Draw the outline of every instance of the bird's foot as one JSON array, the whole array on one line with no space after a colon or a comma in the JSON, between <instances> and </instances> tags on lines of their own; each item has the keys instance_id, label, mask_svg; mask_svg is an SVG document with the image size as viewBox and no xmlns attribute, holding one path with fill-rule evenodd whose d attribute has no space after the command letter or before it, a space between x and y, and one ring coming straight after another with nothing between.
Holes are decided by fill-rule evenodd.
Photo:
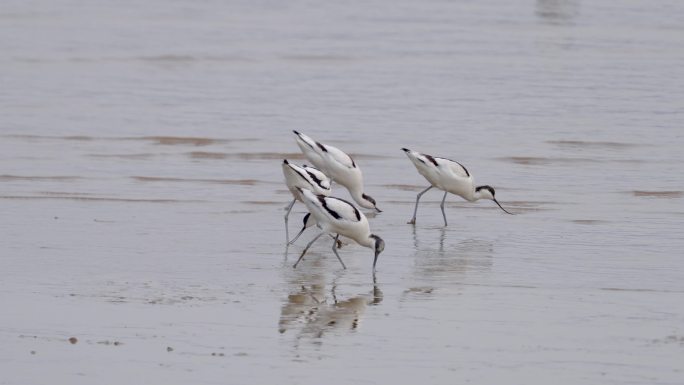
<instances>
[{"instance_id":1,"label":"bird's foot","mask_svg":"<svg viewBox=\"0 0 684 385\"><path fill-rule=\"evenodd\" d=\"M411 219L411 220L407 222L407 224L411 224L415 225L416 221L416 219L415 218Z\"/></svg>"},{"instance_id":2,"label":"bird's foot","mask_svg":"<svg viewBox=\"0 0 684 385\"><path fill-rule=\"evenodd\" d=\"M343 243L339 240L337 240L336 243L338 249L341 249L343 245Z\"/></svg>"}]
</instances>

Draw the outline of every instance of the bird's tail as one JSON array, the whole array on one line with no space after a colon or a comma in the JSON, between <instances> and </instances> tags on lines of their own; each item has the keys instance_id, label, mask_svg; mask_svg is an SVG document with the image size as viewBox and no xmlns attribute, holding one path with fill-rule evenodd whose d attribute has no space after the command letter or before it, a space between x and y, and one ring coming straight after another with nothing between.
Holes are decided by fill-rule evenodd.
<instances>
[{"instance_id":1,"label":"bird's tail","mask_svg":"<svg viewBox=\"0 0 684 385\"><path fill-rule=\"evenodd\" d=\"M412 161L416 159L416 157L417 153L411 150L406 148L402 148L402 152L403 150L406 154Z\"/></svg>"},{"instance_id":2,"label":"bird's tail","mask_svg":"<svg viewBox=\"0 0 684 385\"><path fill-rule=\"evenodd\" d=\"M316 149L316 141L314 140L310 137L306 135L295 130L292 131L297 135L297 140L302 142L304 143L313 149Z\"/></svg>"}]
</instances>

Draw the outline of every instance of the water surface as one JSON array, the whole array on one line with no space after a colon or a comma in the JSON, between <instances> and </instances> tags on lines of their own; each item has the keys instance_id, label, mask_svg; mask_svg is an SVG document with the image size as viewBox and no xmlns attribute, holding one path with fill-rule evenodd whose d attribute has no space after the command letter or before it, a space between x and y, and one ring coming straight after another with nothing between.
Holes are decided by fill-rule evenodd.
<instances>
[{"instance_id":1,"label":"water surface","mask_svg":"<svg viewBox=\"0 0 684 385\"><path fill-rule=\"evenodd\" d=\"M7 1L0 13L0 112L0 277L0 367L2 384L83 383L236 383L348 384L375 383L648 384L684 383L684 303L682 139L684 76L683 6L678 2L541 0L522 2L347 2L330 4L235 1L118 3L64 1ZM343 270L323 239L296 270L290 267L313 232L286 251L282 211L291 198L282 180L281 159L304 162L294 141L293 128L351 153L365 173L367 191L384 211L370 219L372 229L388 243L372 277L372 251L348 244L339 251L349 270ZM416 227L408 225L417 192L428 186L401 152L401 146L454 159L466 165L478 183L495 186L498 200L516 216L505 215L491 202L467 203L454 196L447 199L448 228L442 226L438 191L424 195ZM294 234L305 209L298 203L289 222ZM334 186L335 195L349 196Z\"/></svg>"}]
</instances>

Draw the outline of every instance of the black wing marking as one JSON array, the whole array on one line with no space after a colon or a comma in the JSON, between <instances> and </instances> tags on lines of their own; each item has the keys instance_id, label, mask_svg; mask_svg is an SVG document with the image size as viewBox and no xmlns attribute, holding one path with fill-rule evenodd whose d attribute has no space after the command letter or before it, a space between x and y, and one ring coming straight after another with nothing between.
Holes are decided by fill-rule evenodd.
<instances>
[{"instance_id":1,"label":"black wing marking","mask_svg":"<svg viewBox=\"0 0 684 385\"><path fill-rule=\"evenodd\" d=\"M466 174L466 176L470 177L470 173L469 172L465 166L459 162L446 158L442 158L444 159L452 162L457 164L461 167L462 167Z\"/></svg>"},{"instance_id":2,"label":"black wing marking","mask_svg":"<svg viewBox=\"0 0 684 385\"><path fill-rule=\"evenodd\" d=\"M317 197L323 208L332 216L336 219L340 219L341 215L328 207L324 196L320 195L317 196Z\"/></svg>"},{"instance_id":3,"label":"black wing marking","mask_svg":"<svg viewBox=\"0 0 684 385\"><path fill-rule=\"evenodd\" d=\"M322 181L313 173L307 170L306 171L307 173L314 181L320 188L324 189L326 188L322 186Z\"/></svg>"},{"instance_id":4,"label":"black wing marking","mask_svg":"<svg viewBox=\"0 0 684 385\"><path fill-rule=\"evenodd\" d=\"M433 156L427 154L423 154L426 158L436 166L439 166L436 160Z\"/></svg>"},{"instance_id":5,"label":"black wing marking","mask_svg":"<svg viewBox=\"0 0 684 385\"><path fill-rule=\"evenodd\" d=\"M350 206L353 210L357 220L359 221L361 220L361 216L359 210L356 208L357 207L348 201L340 198L333 197L329 197L332 199L335 199L339 201L343 202Z\"/></svg>"},{"instance_id":6,"label":"black wing marking","mask_svg":"<svg viewBox=\"0 0 684 385\"><path fill-rule=\"evenodd\" d=\"M340 219L343 217L339 213L332 209L327 205L326 199L333 199L344 203L350 207L353 211L357 221L361 221L361 215L358 209L350 202L340 198L332 197L326 197L318 194L319 203L320 202L325 210L332 216L336 219Z\"/></svg>"}]
</instances>

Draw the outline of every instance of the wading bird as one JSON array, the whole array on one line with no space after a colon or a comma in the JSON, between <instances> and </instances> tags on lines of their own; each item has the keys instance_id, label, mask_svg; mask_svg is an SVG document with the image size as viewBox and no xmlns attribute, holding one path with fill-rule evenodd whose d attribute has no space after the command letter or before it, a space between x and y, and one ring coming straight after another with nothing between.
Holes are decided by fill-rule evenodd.
<instances>
[{"instance_id":1,"label":"wading bird","mask_svg":"<svg viewBox=\"0 0 684 385\"><path fill-rule=\"evenodd\" d=\"M308 213L303 217L303 226L299 232L289 243L289 244L293 244L306 229L316 224L315 219L310 215L312 214Z\"/></svg>"},{"instance_id":2,"label":"wading bird","mask_svg":"<svg viewBox=\"0 0 684 385\"><path fill-rule=\"evenodd\" d=\"M440 206L444 220L444 225L447 226L447 221L444 209L444 205L447 193L451 193L457 195L470 202L476 201L480 199L488 199L493 200L505 213L512 214L503 208L495 198L495 191L491 186L485 185L475 187L472 175L468 171L465 167L458 162L443 158L433 156L402 148L403 150L421 175L426 178L431 185L417 195L416 202L412 219L407 223L415 224L418 205L420 199L423 194L434 187L444 191L444 195Z\"/></svg>"},{"instance_id":3,"label":"wading bird","mask_svg":"<svg viewBox=\"0 0 684 385\"><path fill-rule=\"evenodd\" d=\"M337 251L337 242L341 236L348 237L360 245L373 249L374 253L373 272L379 255L384 249L385 243L380 237L370 232L368 221L364 214L357 209L354 205L342 199L315 194L309 190L298 188L303 202L307 207L319 226L323 231L309 242L293 267L296 268L312 244L325 233L335 235L335 242L333 242L332 249L342 265L346 269L345 265Z\"/></svg>"},{"instance_id":4,"label":"wading bird","mask_svg":"<svg viewBox=\"0 0 684 385\"><path fill-rule=\"evenodd\" d=\"M361 170L351 157L339 149L335 147L317 142L311 138L297 131L293 131L297 136L296 141L303 153L311 163L329 176L331 180L347 188L353 200L363 208L374 209L381 213L381 210L377 208L375 199L363 192L363 178Z\"/></svg>"},{"instance_id":5,"label":"wading bird","mask_svg":"<svg viewBox=\"0 0 684 385\"><path fill-rule=\"evenodd\" d=\"M289 245L293 244L301 235L306 229L317 224L315 218L308 212L303 218L303 225L299 233L287 244ZM343 236L339 236L341 237L337 241L337 249L342 248L343 245L347 245L352 243L353 241ZM331 235L334 240L335 237Z\"/></svg>"},{"instance_id":6,"label":"wading bird","mask_svg":"<svg viewBox=\"0 0 684 385\"><path fill-rule=\"evenodd\" d=\"M286 239L288 243L294 242L301 233L291 241L289 239L288 218L293 206L297 200L302 201L301 194L299 188L310 190L318 194L326 196L330 195L331 191L331 184L329 178L323 173L317 169L306 165L300 166L290 163L285 159L282 165L283 172L287 186L294 198L291 203L287 206L287 211L285 215ZM307 226L307 217L304 222L305 226L302 232Z\"/></svg>"}]
</instances>

